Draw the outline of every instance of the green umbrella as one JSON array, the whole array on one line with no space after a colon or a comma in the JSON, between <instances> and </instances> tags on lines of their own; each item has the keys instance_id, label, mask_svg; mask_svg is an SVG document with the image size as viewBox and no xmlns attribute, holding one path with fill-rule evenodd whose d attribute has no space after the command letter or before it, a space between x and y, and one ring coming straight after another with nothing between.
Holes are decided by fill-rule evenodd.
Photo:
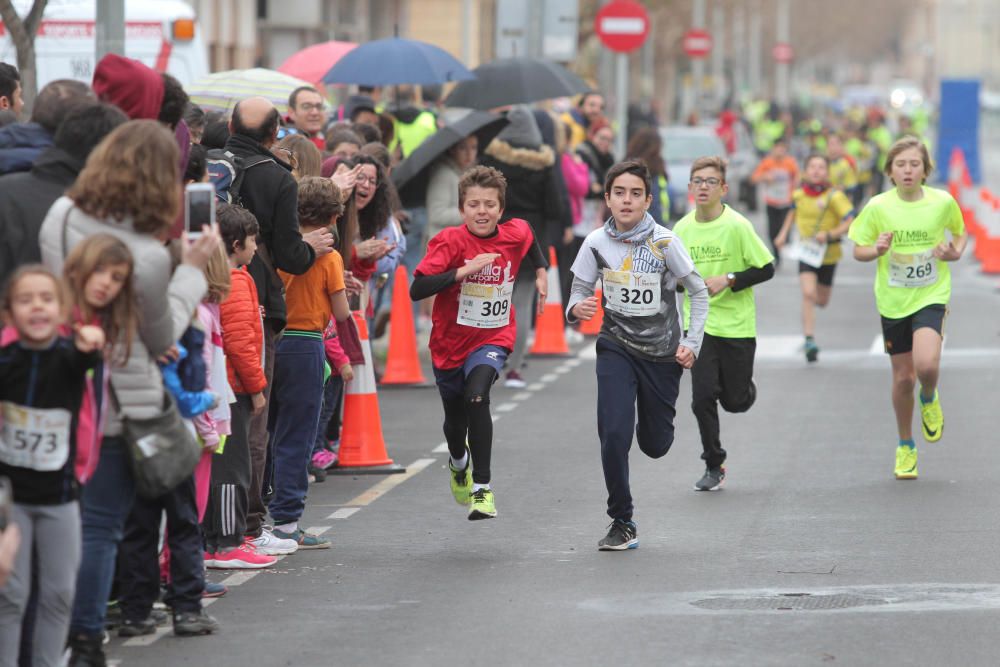
<instances>
[{"instance_id":1,"label":"green umbrella","mask_svg":"<svg viewBox=\"0 0 1000 667\"><path fill-rule=\"evenodd\" d=\"M288 97L293 90L301 86L309 86L309 83L276 71L260 68L224 71L207 75L186 88L191 101L207 111L215 110L229 112L240 100L255 96L262 96L270 100L284 116L288 111Z\"/></svg>"}]
</instances>

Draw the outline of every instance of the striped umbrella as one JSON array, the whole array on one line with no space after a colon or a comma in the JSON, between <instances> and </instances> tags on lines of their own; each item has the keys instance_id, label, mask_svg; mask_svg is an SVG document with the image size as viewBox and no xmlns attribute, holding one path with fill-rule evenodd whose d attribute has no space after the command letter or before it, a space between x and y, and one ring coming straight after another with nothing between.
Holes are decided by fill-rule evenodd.
<instances>
[{"instance_id":1,"label":"striped umbrella","mask_svg":"<svg viewBox=\"0 0 1000 667\"><path fill-rule=\"evenodd\" d=\"M297 87L312 85L306 82L279 72L262 68L223 71L207 75L186 88L191 101L207 111L213 110L229 112L240 100L255 96L262 96L270 100L283 116L288 110L287 104L290 93Z\"/></svg>"}]
</instances>

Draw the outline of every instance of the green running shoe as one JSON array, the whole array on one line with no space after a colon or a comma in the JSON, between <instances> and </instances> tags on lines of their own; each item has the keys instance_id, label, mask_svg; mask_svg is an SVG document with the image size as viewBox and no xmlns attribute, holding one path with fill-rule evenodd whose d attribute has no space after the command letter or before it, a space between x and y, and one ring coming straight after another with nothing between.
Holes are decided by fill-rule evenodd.
<instances>
[{"instance_id":1,"label":"green running shoe","mask_svg":"<svg viewBox=\"0 0 1000 667\"><path fill-rule=\"evenodd\" d=\"M469 520L477 520L495 518L497 514L495 506L494 492L490 489L482 488L472 494L472 502L470 511L468 517Z\"/></svg>"},{"instance_id":2,"label":"green running shoe","mask_svg":"<svg viewBox=\"0 0 1000 667\"><path fill-rule=\"evenodd\" d=\"M938 393L936 390L932 401L926 404L920 401L922 430L925 440L929 442L935 442L941 439L943 431L944 419Z\"/></svg>"},{"instance_id":3,"label":"green running shoe","mask_svg":"<svg viewBox=\"0 0 1000 667\"><path fill-rule=\"evenodd\" d=\"M459 470L452 465L451 458L448 459L448 465L450 476L450 483L452 495L457 503L464 506L471 504L471 495L472 481L471 472L471 456L466 448L468 461L464 469Z\"/></svg>"},{"instance_id":4,"label":"green running shoe","mask_svg":"<svg viewBox=\"0 0 1000 667\"><path fill-rule=\"evenodd\" d=\"M917 479L918 475L917 466L917 449L907 446L898 446L896 451L895 478L901 480Z\"/></svg>"}]
</instances>

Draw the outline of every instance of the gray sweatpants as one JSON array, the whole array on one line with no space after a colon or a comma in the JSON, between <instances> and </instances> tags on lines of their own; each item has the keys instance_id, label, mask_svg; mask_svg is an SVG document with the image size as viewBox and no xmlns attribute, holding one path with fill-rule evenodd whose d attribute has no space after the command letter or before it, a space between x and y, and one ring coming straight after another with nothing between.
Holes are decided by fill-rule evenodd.
<instances>
[{"instance_id":1,"label":"gray sweatpants","mask_svg":"<svg viewBox=\"0 0 1000 667\"><path fill-rule=\"evenodd\" d=\"M507 369L519 372L525 356L528 338L532 327L533 315L532 310L536 293L535 286L535 272L522 269L516 277L512 297L516 320L516 334L514 347L507 361Z\"/></svg>"},{"instance_id":2,"label":"gray sweatpants","mask_svg":"<svg viewBox=\"0 0 1000 667\"><path fill-rule=\"evenodd\" d=\"M30 593L32 549L37 553L38 573L38 603L33 642L33 664L37 667L59 667L65 648L75 590L77 572L81 556L81 521L78 501L57 505L39 505L13 504L12 519L20 528L22 541L15 562L14 568L4 587L0 589L0 667L17 667L22 619Z\"/></svg>"}]
</instances>

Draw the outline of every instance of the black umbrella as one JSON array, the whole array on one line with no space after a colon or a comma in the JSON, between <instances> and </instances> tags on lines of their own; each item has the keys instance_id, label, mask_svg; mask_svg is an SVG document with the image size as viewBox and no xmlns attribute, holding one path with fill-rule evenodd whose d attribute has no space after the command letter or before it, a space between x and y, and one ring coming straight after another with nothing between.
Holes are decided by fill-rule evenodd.
<instances>
[{"instance_id":1,"label":"black umbrella","mask_svg":"<svg viewBox=\"0 0 1000 667\"><path fill-rule=\"evenodd\" d=\"M446 106L480 109L491 109L514 104L525 104L548 99L572 96L592 90L582 79L557 63L538 58L520 57L494 61L480 66L473 70L476 78L459 83L446 100Z\"/></svg>"},{"instance_id":2,"label":"black umbrella","mask_svg":"<svg viewBox=\"0 0 1000 667\"><path fill-rule=\"evenodd\" d=\"M476 135L480 153L492 141L509 122L505 117L482 111L470 111L458 120L444 126L424 141L392 171L392 177L404 206L422 206L425 200L430 168L439 158L455 145L470 135Z\"/></svg>"}]
</instances>

